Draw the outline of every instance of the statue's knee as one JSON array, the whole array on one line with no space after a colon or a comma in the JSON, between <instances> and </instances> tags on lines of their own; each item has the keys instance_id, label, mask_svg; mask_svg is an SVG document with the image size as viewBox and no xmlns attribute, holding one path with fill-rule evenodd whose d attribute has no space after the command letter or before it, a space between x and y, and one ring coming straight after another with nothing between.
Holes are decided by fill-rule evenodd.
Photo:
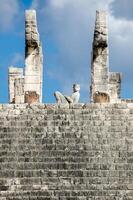
<instances>
[{"instance_id":1,"label":"statue's knee","mask_svg":"<svg viewBox=\"0 0 133 200\"><path fill-rule=\"evenodd\" d=\"M54 91L54 95L55 97L59 95L59 92L57 90L55 93Z\"/></svg>"},{"instance_id":2,"label":"statue's knee","mask_svg":"<svg viewBox=\"0 0 133 200\"><path fill-rule=\"evenodd\" d=\"M56 97L56 92L54 92L54 96Z\"/></svg>"}]
</instances>

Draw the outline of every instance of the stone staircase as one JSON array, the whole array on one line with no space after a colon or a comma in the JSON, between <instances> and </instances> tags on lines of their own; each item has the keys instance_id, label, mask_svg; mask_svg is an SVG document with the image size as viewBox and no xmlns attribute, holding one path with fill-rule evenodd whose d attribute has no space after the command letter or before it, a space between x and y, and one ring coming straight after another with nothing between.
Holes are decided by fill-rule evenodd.
<instances>
[{"instance_id":1,"label":"stone staircase","mask_svg":"<svg viewBox=\"0 0 133 200\"><path fill-rule=\"evenodd\" d=\"M26 104L20 105L0 105L0 200L133 200L133 103L122 103L120 104L77 104L69 107L65 105L43 104L38 104L30 105Z\"/></svg>"}]
</instances>

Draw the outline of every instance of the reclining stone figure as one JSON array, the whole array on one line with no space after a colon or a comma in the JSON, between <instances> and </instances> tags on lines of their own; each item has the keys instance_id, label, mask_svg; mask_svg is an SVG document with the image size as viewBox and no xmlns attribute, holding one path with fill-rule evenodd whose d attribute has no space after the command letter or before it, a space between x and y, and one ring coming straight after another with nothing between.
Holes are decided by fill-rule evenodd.
<instances>
[{"instance_id":1,"label":"reclining stone figure","mask_svg":"<svg viewBox=\"0 0 133 200\"><path fill-rule=\"evenodd\" d=\"M57 103L70 103L68 104L73 103L78 103L79 101L80 95L79 90L80 92L80 85L78 84L73 84L73 92L71 96L68 96L64 95L58 91L55 92L54 95L56 99Z\"/></svg>"}]
</instances>

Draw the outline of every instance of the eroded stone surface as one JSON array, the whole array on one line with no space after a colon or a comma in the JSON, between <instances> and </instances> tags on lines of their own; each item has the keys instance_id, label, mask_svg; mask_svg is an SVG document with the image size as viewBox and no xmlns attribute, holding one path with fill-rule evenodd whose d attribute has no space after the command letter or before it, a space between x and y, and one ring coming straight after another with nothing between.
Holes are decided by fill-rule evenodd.
<instances>
[{"instance_id":1,"label":"eroded stone surface","mask_svg":"<svg viewBox=\"0 0 133 200\"><path fill-rule=\"evenodd\" d=\"M37 27L36 12L35 10L27 10L25 14L25 27L26 31L25 38L25 72L25 85L24 87L25 93L29 91L33 91L36 92L39 97L38 102L42 102L42 74L43 62L42 47L40 41L39 35Z\"/></svg>"},{"instance_id":2,"label":"eroded stone surface","mask_svg":"<svg viewBox=\"0 0 133 200\"><path fill-rule=\"evenodd\" d=\"M24 77L22 78L15 79L14 85L15 97L15 102L16 104L21 103L19 104L24 103Z\"/></svg>"},{"instance_id":3,"label":"eroded stone surface","mask_svg":"<svg viewBox=\"0 0 133 200\"><path fill-rule=\"evenodd\" d=\"M96 92L93 97L94 104L95 103L106 103L110 102L110 98L108 94L104 93Z\"/></svg>"},{"instance_id":4,"label":"eroded stone surface","mask_svg":"<svg viewBox=\"0 0 133 200\"><path fill-rule=\"evenodd\" d=\"M9 92L9 102L12 103L24 103L23 97L22 97L24 94L24 89L23 91L24 86L23 75L23 70L22 68L10 67L9 69L8 76Z\"/></svg>"},{"instance_id":5,"label":"eroded stone surface","mask_svg":"<svg viewBox=\"0 0 133 200\"><path fill-rule=\"evenodd\" d=\"M110 73L109 70L109 59L108 40L108 36L107 17L107 13L104 11L97 11L96 14L96 20L94 34L93 46L92 55L91 77L91 86L90 90L91 96L91 102L95 102L96 96L97 96L96 93L102 93L107 94L105 95L110 97L108 98L110 102L118 102L120 99L120 90L121 78L121 74L119 73ZM99 103L101 102L101 98L99 98Z\"/></svg>"},{"instance_id":6,"label":"eroded stone surface","mask_svg":"<svg viewBox=\"0 0 133 200\"><path fill-rule=\"evenodd\" d=\"M23 74L23 69L19 68L15 68L13 67L9 68L9 102L11 103L27 103L27 101L25 102L25 99L28 100L27 96L25 97L26 96L28 92L32 92L36 93L37 98L36 101L41 103L42 101L42 81L43 59L42 48L37 27L36 12L35 10L27 10L25 13L25 65L24 72ZM28 103L35 102L30 100ZM16 79L20 79L19 80L17 80ZM15 79L16 83L15 85Z\"/></svg>"},{"instance_id":7,"label":"eroded stone surface","mask_svg":"<svg viewBox=\"0 0 133 200\"><path fill-rule=\"evenodd\" d=\"M28 104L35 103L39 102L39 96L36 92L32 91L27 91L25 94L25 103L30 103Z\"/></svg>"}]
</instances>

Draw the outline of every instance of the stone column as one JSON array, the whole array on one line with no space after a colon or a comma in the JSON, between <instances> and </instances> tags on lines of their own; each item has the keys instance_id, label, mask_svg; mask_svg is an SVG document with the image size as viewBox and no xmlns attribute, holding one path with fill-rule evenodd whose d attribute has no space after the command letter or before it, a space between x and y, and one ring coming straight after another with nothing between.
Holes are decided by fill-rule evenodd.
<instances>
[{"instance_id":1,"label":"stone column","mask_svg":"<svg viewBox=\"0 0 133 200\"><path fill-rule=\"evenodd\" d=\"M24 103L24 78L17 78L19 79L15 79L14 86L15 91L14 89L15 98L15 104L20 104Z\"/></svg>"},{"instance_id":2,"label":"stone column","mask_svg":"<svg viewBox=\"0 0 133 200\"><path fill-rule=\"evenodd\" d=\"M108 62L109 58L108 39L107 17L107 13L104 11L97 11L96 14L96 19L95 26L93 43L92 50L92 54L91 73L91 85L90 90L91 98L91 102L98 103L103 103L108 102L115 103L120 101L120 97L121 79L121 73L111 72L109 72L109 66Z\"/></svg>"},{"instance_id":3,"label":"stone column","mask_svg":"<svg viewBox=\"0 0 133 200\"><path fill-rule=\"evenodd\" d=\"M27 10L25 14L25 69L24 73L25 77L24 92L26 96L26 99L30 99L28 97L28 93L29 95L32 100L32 102L42 102L42 80L43 60L42 47L40 41L39 35L37 27L36 12L35 10ZM37 96L39 97L37 98L33 98ZM34 94L33 96L32 98L32 94Z\"/></svg>"},{"instance_id":4,"label":"stone column","mask_svg":"<svg viewBox=\"0 0 133 200\"><path fill-rule=\"evenodd\" d=\"M15 92L16 90L15 85L16 87L15 81L16 83L18 79L20 79L18 80L23 79L23 70L22 68L10 67L8 72L9 92L9 103L20 103L24 103L24 98L23 101L21 97L21 102L18 100L17 101L18 97L16 100L16 92ZM17 86L18 92L19 93L20 88L23 88L23 83L21 80L19 86L18 88Z\"/></svg>"},{"instance_id":5,"label":"stone column","mask_svg":"<svg viewBox=\"0 0 133 200\"><path fill-rule=\"evenodd\" d=\"M120 102L118 101L120 98L121 84L121 80L122 74L120 73L110 72L109 75L109 93L111 98L111 102L113 103Z\"/></svg>"},{"instance_id":6,"label":"stone column","mask_svg":"<svg viewBox=\"0 0 133 200\"><path fill-rule=\"evenodd\" d=\"M96 19L95 26L93 43L92 48L92 54L91 73L91 86L90 90L91 96L91 102L94 102L94 97L96 92L101 92L105 94L108 93L108 52L108 37L107 18L107 13L104 11L96 11Z\"/></svg>"}]
</instances>

